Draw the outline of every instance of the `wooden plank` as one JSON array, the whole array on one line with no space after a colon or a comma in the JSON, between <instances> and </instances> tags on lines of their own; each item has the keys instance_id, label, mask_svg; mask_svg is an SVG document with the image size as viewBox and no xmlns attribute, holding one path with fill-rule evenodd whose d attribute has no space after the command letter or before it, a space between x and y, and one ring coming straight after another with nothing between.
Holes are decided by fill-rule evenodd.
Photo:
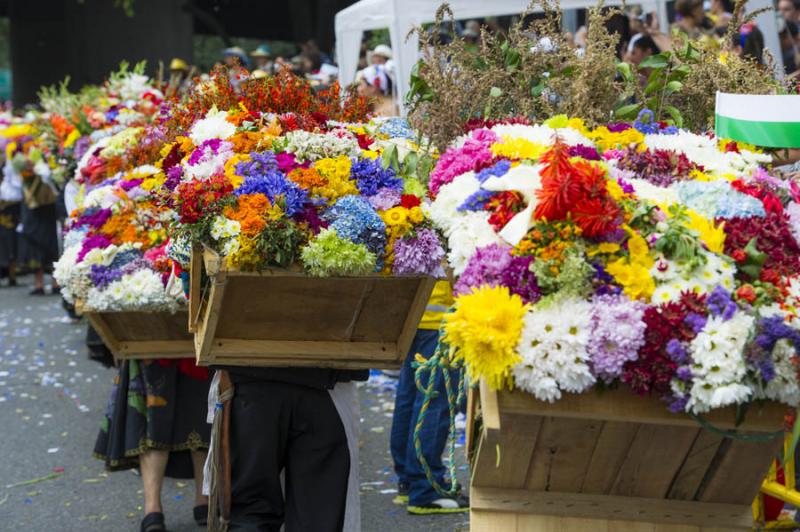
<instances>
[{"instance_id":1,"label":"wooden plank","mask_svg":"<svg viewBox=\"0 0 800 532\"><path fill-rule=\"evenodd\" d=\"M115 354L115 358L122 359L147 359L170 358L192 358L194 347L192 340L180 340L176 341L146 341L120 342L118 351Z\"/></svg>"},{"instance_id":2,"label":"wooden plank","mask_svg":"<svg viewBox=\"0 0 800 532\"><path fill-rule=\"evenodd\" d=\"M500 430L501 426L498 398L498 392L491 389L485 379L481 379L479 385L481 406L483 417L483 424L486 429L491 430Z\"/></svg>"},{"instance_id":3,"label":"wooden plank","mask_svg":"<svg viewBox=\"0 0 800 532\"><path fill-rule=\"evenodd\" d=\"M198 320L201 306L202 292L203 260L202 247L195 244L192 248L190 268L189 289L189 299L188 330L195 333L197 320Z\"/></svg>"},{"instance_id":4,"label":"wooden plank","mask_svg":"<svg viewBox=\"0 0 800 532\"><path fill-rule=\"evenodd\" d=\"M726 530L750 530L753 524L750 505L725 504L672 500L555 492L537 492L524 489L506 489L483 487L474 487L469 491L472 511L487 511L567 517L571 519L580 518L638 522L651 527L658 523L671 525L703 527L716 527ZM586 528L582 530L595 530Z\"/></svg>"},{"instance_id":5,"label":"wooden plank","mask_svg":"<svg viewBox=\"0 0 800 532\"><path fill-rule=\"evenodd\" d=\"M267 340L244 340L233 338L217 338L211 341L210 356L216 359L229 358L262 358L266 361L272 358L278 358L294 356L298 358L317 358L334 360L338 358L352 360L360 359L394 361L397 349L395 344L379 342L289 341Z\"/></svg>"},{"instance_id":6,"label":"wooden plank","mask_svg":"<svg viewBox=\"0 0 800 532\"><path fill-rule=\"evenodd\" d=\"M154 312L140 311L103 312L103 318L118 342L131 341L135 342L139 341L184 340L191 341L192 337L187 328L187 311L183 310L175 313L171 313L167 311L158 311Z\"/></svg>"},{"instance_id":7,"label":"wooden plank","mask_svg":"<svg viewBox=\"0 0 800 532\"><path fill-rule=\"evenodd\" d=\"M697 499L705 502L739 504L750 504L758 492L762 482L770 467L772 460L783 447L783 438L777 438L770 442L758 442L735 440L728 440L722 443L713 462L697 493Z\"/></svg>"},{"instance_id":8,"label":"wooden plank","mask_svg":"<svg viewBox=\"0 0 800 532\"><path fill-rule=\"evenodd\" d=\"M531 415L600 419L612 421L629 422L692 427L697 427L697 422L685 415L673 414L654 396L638 397L626 387L622 386L614 390L607 390L600 394L593 391L581 394L566 394L558 401L551 403L536 400L534 396L518 390L512 392L504 391L498 397L501 410L511 413L519 413ZM763 432L771 432L779 430L783 427L783 419L787 407L775 402L767 402L760 406L753 405L748 411L744 423L738 427L735 424L736 416L734 408L716 409L705 416L706 420L716 426L725 429L737 428L744 431Z\"/></svg>"},{"instance_id":9,"label":"wooden plank","mask_svg":"<svg viewBox=\"0 0 800 532\"><path fill-rule=\"evenodd\" d=\"M220 273L213 278L210 289L208 303L205 307L205 311L200 317L195 334L195 347L196 359L198 363L210 362L209 355L212 345L220 315L220 310L224 300L226 280L226 273Z\"/></svg>"},{"instance_id":10,"label":"wooden plank","mask_svg":"<svg viewBox=\"0 0 800 532\"><path fill-rule=\"evenodd\" d=\"M693 500L722 442L722 438L706 430L700 430L668 492L667 499Z\"/></svg>"},{"instance_id":11,"label":"wooden plank","mask_svg":"<svg viewBox=\"0 0 800 532\"><path fill-rule=\"evenodd\" d=\"M472 463L474 454L477 449L474 449L476 436L477 422L476 424L479 408L479 391L475 388L468 385L467 390L466 421L465 438L465 452L468 463Z\"/></svg>"},{"instance_id":12,"label":"wooden plank","mask_svg":"<svg viewBox=\"0 0 800 532\"><path fill-rule=\"evenodd\" d=\"M664 498L695 439L700 429L693 427L681 427L650 425L641 425L630 447L628 455L618 473L611 490L612 495L658 498Z\"/></svg>"},{"instance_id":13,"label":"wooden plank","mask_svg":"<svg viewBox=\"0 0 800 532\"><path fill-rule=\"evenodd\" d=\"M470 509L470 532L499 532L497 531L510 532L517 531L517 515L510 513L502 513L483 510Z\"/></svg>"},{"instance_id":14,"label":"wooden plank","mask_svg":"<svg viewBox=\"0 0 800 532\"><path fill-rule=\"evenodd\" d=\"M530 490L541 491L578 492L583 484L592 455L602 424L600 420L559 418L545 417L543 422L527 474L525 486ZM524 462L519 462L518 467L525 468ZM506 418L501 409L502 420Z\"/></svg>"},{"instance_id":15,"label":"wooden plank","mask_svg":"<svg viewBox=\"0 0 800 532\"><path fill-rule=\"evenodd\" d=\"M113 353L119 349L119 345L116 336L100 313L90 312L86 312L84 314L107 348Z\"/></svg>"},{"instance_id":16,"label":"wooden plank","mask_svg":"<svg viewBox=\"0 0 800 532\"><path fill-rule=\"evenodd\" d=\"M627 456L631 445L640 425L633 423L627 423L612 421L608 421L603 423L600 433L597 438L596 443L580 492L594 494L609 494L616 476Z\"/></svg>"},{"instance_id":17,"label":"wooden plank","mask_svg":"<svg viewBox=\"0 0 800 532\"><path fill-rule=\"evenodd\" d=\"M198 362L201 366L218 365L262 367L309 367L351 370L380 369L399 369L400 365L394 361L376 361L372 359L359 360L311 358L299 358L295 356L278 358L265 359L261 357L248 357L216 358L212 356Z\"/></svg>"},{"instance_id":18,"label":"wooden plank","mask_svg":"<svg viewBox=\"0 0 800 532\"><path fill-rule=\"evenodd\" d=\"M527 416L512 415L502 417L502 430L485 430L479 441L478 448L473 464L471 486L505 487L520 488L524 487L526 481L528 465L534 452L542 418L538 418Z\"/></svg>"},{"instance_id":19,"label":"wooden plank","mask_svg":"<svg viewBox=\"0 0 800 532\"><path fill-rule=\"evenodd\" d=\"M428 277L421 280L417 287L416 293L413 301L407 312L401 333L397 340L397 344L399 352L406 353L410 347L416 332L418 326L422 318L436 283L436 279L432 277Z\"/></svg>"}]
</instances>

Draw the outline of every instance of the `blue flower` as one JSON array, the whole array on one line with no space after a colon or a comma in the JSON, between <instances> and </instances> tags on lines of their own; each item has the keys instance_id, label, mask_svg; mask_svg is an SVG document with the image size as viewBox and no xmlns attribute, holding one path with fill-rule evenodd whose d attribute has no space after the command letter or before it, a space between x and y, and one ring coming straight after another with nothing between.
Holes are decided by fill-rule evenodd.
<instances>
[{"instance_id":1,"label":"blue flower","mask_svg":"<svg viewBox=\"0 0 800 532\"><path fill-rule=\"evenodd\" d=\"M281 206L289 217L303 212L309 200L307 191L288 179L278 169L277 160L272 152L267 151L262 153L250 153L250 161L241 162L237 166L237 173L244 177L244 182L234 193L238 196L246 194L254 194L261 193L268 197L270 201Z\"/></svg>"},{"instance_id":2,"label":"blue flower","mask_svg":"<svg viewBox=\"0 0 800 532\"><path fill-rule=\"evenodd\" d=\"M689 208L707 217L729 219L739 217L746 218L767 216L762 203L758 199L733 189L727 182L721 181L706 182L700 181L681 181L672 186L681 202Z\"/></svg>"},{"instance_id":3,"label":"blue flower","mask_svg":"<svg viewBox=\"0 0 800 532\"><path fill-rule=\"evenodd\" d=\"M645 108L640 111L633 125L636 130L643 134L655 134L659 133L659 125L655 122L654 113L650 110Z\"/></svg>"},{"instance_id":4,"label":"blue flower","mask_svg":"<svg viewBox=\"0 0 800 532\"><path fill-rule=\"evenodd\" d=\"M505 159L499 161L493 165L480 171L476 176L476 178L481 184L491 177L501 177L507 173L511 167L511 162Z\"/></svg>"},{"instance_id":5,"label":"blue flower","mask_svg":"<svg viewBox=\"0 0 800 532\"><path fill-rule=\"evenodd\" d=\"M368 196L372 196L378 193L381 189L386 188L397 190L402 190L403 186L403 182L401 178L397 177L395 172L391 167L383 169L379 159L374 160L365 158L360 160L354 159L351 169L351 178L357 182L358 188L362 195Z\"/></svg>"},{"instance_id":6,"label":"blue flower","mask_svg":"<svg viewBox=\"0 0 800 532\"><path fill-rule=\"evenodd\" d=\"M456 210L460 212L469 211L483 211L485 204L498 192L479 189L479 190L470 195Z\"/></svg>"},{"instance_id":7,"label":"blue flower","mask_svg":"<svg viewBox=\"0 0 800 532\"><path fill-rule=\"evenodd\" d=\"M358 244L362 244L379 257L383 257L386 244L385 224L367 200L359 196L350 195L340 198L334 206L323 212L322 219L328 222L339 237Z\"/></svg>"},{"instance_id":8,"label":"blue flower","mask_svg":"<svg viewBox=\"0 0 800 532\"><path fill-rule=\"evenodd\" d=\"M717 316L721 316L724 321L730 320L738 309L738 307L731 297L730 293L721 286L717 285L708 297L706 303L712 315Z\"/></svg>"},{"instance_id":9,"label":"blue flower","mask_svg":"<svg viewBox=\"0 0 800 532\"><path fill-rule=\"evenodd\" d=\"M390 138L399 138L414 139L415 135L413 130L405 119L395 117L393 118L389 118L382 122L378 129L378 133L389 137Z\"/></svg>"}]
</instances>

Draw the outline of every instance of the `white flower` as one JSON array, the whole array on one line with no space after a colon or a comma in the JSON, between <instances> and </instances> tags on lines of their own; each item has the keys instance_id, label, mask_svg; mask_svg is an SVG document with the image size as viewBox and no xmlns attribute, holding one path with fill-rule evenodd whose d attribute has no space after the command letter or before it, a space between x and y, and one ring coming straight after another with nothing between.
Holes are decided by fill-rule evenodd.
<instances>
[{"instance_id":1,"label":"white flower","mask_svg":"<svg viewBox=\"0 0 800 532\"><path fill-rule=\"evenodd\" d=\"M195 146L198 146L207 140L218 138L224 140L233 135L236 131L236 126L227 121L227 111L219 111L214 107L207 112L205 118L198 121L193 125L189 136Z\"/></svg>"},{"instance_id":2,"label":"white flower","mask_svg":"<svg viewBox=\"0 0 800 532\"><path fill-rule=\"evenodd\" d=\"M213 220L210 234L215 240L219 240L238 236L240 232L240 222L226 218L226 217L218 215Z\"/></svg>"},{"instance_id":3,"label":"white flower","mask_svg":"<svg viewBox=\"0 0 800 532\"><path fill-rule=\"evenodd\" d=\"M70 303L74 304L76 300L85 298L87 292L91 285L88 275L90 270L90 266L84 262L77 264L77 257L81 250L81 243L65 247L63 254L54 265L53 276L56 280L61 288L61 292L64 298Z\"/></svg>"},{"instance_id":4,"label":"white flower","mask_svg":"<svg viewBox=\"0 0 800 532\"><path fill-rule=\"evenodd\" d=\"M764 390L764 394L767 398L781 402L795 408L800 406L800 392L795 365L793 361L796 357L794 347L785 339L780 339L776 343L772 352L772 358L776 375L769 382Z\"/></svg>"},{"instance_id":5,"label":"white flower","mask_svg":"<svg viewBox=\"0 0 800 532\"><path fill-rule=\"evenodd\" d=\"M452 227L457 223L459 219L467 214L457 210L469 197L480 189L480 183L475 177L475 172L467 172L456 177L449 183L441 187L435 200L426 209L426 213L437 227L441 229L448 236L452 231Z\"/></svg>"},{"instance_id":6,"label":"white flower","mask_svg":"<svg viewBox=\"0 0 800 532\"><path fill-rule=\"evenodd\" d=\"M102 209L110 208L119 202L120 198L116 194L114 185L106 185L93 189L84 196L82 207L87 209L96 207Z\"/></svg>"},{"instance_id":7,"label":"white flower","mask_svg":"<svg viewBox=\"0 0 800 532\"><path fill-rule=\"evenodd\" d=\"M454 219L448 235L448 244L450 251L448 255L448 261L457 276L465 270L470 258L474 255L477 249L493 244L502 242L492 226L488 223L489 213L481 212L469 212Z\"/></svg>"},{"instance_id":8,"label":"white flower","mask_svg":"<svg viewBox=\"0 0 800 532\"><path fill-rule=\"evenodd\" d=\"M553 144L557 135L561 141L570 146L574 146L582 144L588 146L595 144L578 131L570 127L555 129L545 125L501 124L490 129L502 138L508 136L515 138L521 138L543 146L549 146Z\"/></svg>"},{"instance_id":9,"label":"white flower","mask_svg":"<svg viewBox=\"0 0 800 532\"><path fill-rule=\"evenodd\" d=\"M590 357L587 349L591 327L591 305L587 302L573 297L543 308L534 306L526 315L524 327L517 349L523 360L512 369L516 385L532 394L541 400L552 402L561 398L562 392L581 393L593 385L595 381L588 364Z\"/></svg>"},{"instance_id":10,"label":"white flower","mask_svg":"<svg viewBox=\"0 0 800 532\"><path fill-rule=\"evenodd\" d=\"M721 316L711 316L702 331L690 342L689 349L692 360L691 368L693 376L686 410L696 413L704 413L712 409L746 402L753 394L752 388L744 383L747 373L746 361L744 355L744 348L754 323L754 318L742 312L738 312L730 319L725 322Z\"/></svg>"},{"instance_id":11,"label":"white flower","mask_svg":"<svg viewBox=\"0 0 800 532\"><path fill-rule=\"evenodd\" d=\"M118 280L111 283L103 290L93 287L88 291L86 303L87 308L98 311L162 310L175 311L179 305L179 299L167 293L160 274L147 268L143 268L125 276Z\"/></svg>"},{"instance_id":12,"label":"white flower","mask_svg":"<svg viewBox=\"0 0 800 532\"><path fill-rule=\"evenodd\" d=\"M344 129L338 129L325 133L314 133L301 130L291 131L285 135L286 151L295 154L296 159L300 162L309 161L313 162L325 158L334 158L342 155L350 157L357 157L361 152L357 138L350 132Z\"/></svg>"},{"instance_id":13,"label":"white flower","mask_svg":"<svg viewBox=\"0 0 800 532\"><path fill-rule=\"evenodd\" d=\"M637 198L659 204L671 205L679 202L678 194L670 188L660 187L644 179L628 179L628 182L633 187Z\"/></svg>"}]
</instances>

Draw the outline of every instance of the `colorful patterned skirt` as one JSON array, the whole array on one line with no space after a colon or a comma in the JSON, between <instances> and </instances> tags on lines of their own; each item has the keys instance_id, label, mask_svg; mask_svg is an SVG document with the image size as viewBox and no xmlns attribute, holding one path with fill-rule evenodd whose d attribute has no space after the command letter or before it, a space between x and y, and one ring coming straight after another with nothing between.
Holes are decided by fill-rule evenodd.
<instances>
[{"instance_id":1,"label":"colorful patterned skirt","mask_svg":"<svg viewBox=\"0 0 800 532\"><path fill-rule=\"evenodd\" d=\"M192 478L193 472L190 451L208 449L211 425L206 422L209 382L207 369L195 367L193 359L176 360L134 360L124 361L114 382L110 399L95 446L94 456L105 461L107 470L118 470L138 467L138 456L149 450L166 450L170 452L166 475L173 478Z\"/></svg>"}]
</instances>

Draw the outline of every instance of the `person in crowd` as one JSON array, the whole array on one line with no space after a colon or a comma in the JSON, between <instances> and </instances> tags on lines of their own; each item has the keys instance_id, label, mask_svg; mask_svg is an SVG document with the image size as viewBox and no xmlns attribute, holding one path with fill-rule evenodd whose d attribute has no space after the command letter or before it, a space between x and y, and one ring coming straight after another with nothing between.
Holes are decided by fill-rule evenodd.
<instances>
[{"instance_id":1,"label":"person in crowd","mask_svg":"<svg viewBox=\"0 0 800 532\"><path fill-rule=\"evenodd\" d=\"M733 6L731 0L712 0L710 8L707 17L709 18L715 29L723 30L727 30L728 25L732 18Z\"/></svg>"},{"instance_id":2,"label":"person in crowd","mask_svg":"<svg viewBox=\"0 0 800 532\"><path fill-rule=\"evenodd\" d=\"M439 329L445 313L453 301L451 284L446 281L439 281L436 285L400 373L391 430L390 446L395 472L398 478L398 495L394 501L399 504L407 504L407 511L412 514L436 514L466 512L470 505L467 498L459 494L454 497L445 497L438 493L427 477L417 456L414 441L414 432L424 397L415 384L413 363L417 354L427 359L433 356L439 340ZM439 485L446 486L444 478L446 469L442 461L442 454L446 446L449 427L449 405L442 372L437 372L434 389L438 393L431 401L419 436L422 447L422 453ZM458 383L458 372L452 372L452 383ZM428 383L428 375L422 375L422 383Z\"/></svg>"},{"instance_id":3,"label":"person in crowd","mask_svg":"<svg viewBox=\"0 0 800 532\"><path fill-rule=\"evenodd\" d=\"M698 39L707 33L711 22L707 20L705 13L702 0L677 0L675 4L677 19L672 28L684 34L690 39Z\"/></svg>"},{"instance_id":4,"label":"person in crowd","mask_svg":"<svg viewBox=\"0 0 800 532\"><path fill-rule=\"evenodd\" d=\"M250 53L250 56L253 60L253 66L254 70L259 70L269 74L273 72L273 60L271 50L268 44L262 44Z\"/></svg>"},{"instance_id":5,"label":"person in crowd","mask_svg":"<svg viewBox=\"0 0 800 532\"><path fill-rule=\"evenodd\" d=\"M235 46L227 48L223 51L223 58L225 67L227 68L229 77L234 87L238 88L241 83L248 77L247 69L249 68L249 63L247 55L242 48Z\"/></svg>"},{"instance_id":6,"label":"person in crowd","mask_svg":"<svg viewBox=\"0 0 800 532\"><path fill-rule=\"evenodd\" d=\"M757 26L753 23L748 23L741 26L738 31L734 34L732 43L734 52L741 57L751 59L761 64L765 63L764 62L763 52L765 47L763 34Z\"/></svg>"},{"instance_id":7,"label":"person in crowd","mask_svg":"<svg viewBox=\"0 0 800 532\"><path fill-rule=\"evenodd\" d=\"M191 69L187 62L182 59L176 57L171 60L169 67L170 76L166 91L167 95L172 95L184 92L190 88L192 84L191 73Z\"/></svg>"},{"instance_id":8,"label":"person in crowd","mask_svg":"<svg viewBox=\"0 0 800 532\"><path fill-rule=\"evenodd\" d=\"M20 181L14 180L12 175L5 179L4 172L0 176L0 268L3 274L8 280L8 287L17 287L16 268L18 249L17 227L19 223L21 205L23 198L23 194Z\"/></svg>"},{"instance_id":9,"label":"person in crowd","mask_svg":"<svg viewBox=\"0 0 800 532\"><path fill-rule=\"evenodd\" d=\"M144 497L144 517L140 525L141 532L165 532L166 528L161 497L164 476L175 478L195 478L194 519L201 527L207 523L208 500L202 493L204 464L210 439L210 426L206 421L209 384L208 369L195 366L194 358L173 360L124 360L116 377L94 450L94 456L104 461L107 469L113 471L138 467L142 478Z\"/></svg>"},{"instance_id":10,"label":"person in crowd","mask_svg":"<svg viewBox=\"0 0 800 532\"><path fill-rule=\"evenodd\" d=\"M779 0L777 6L778 13L788 22L800 25L800 0Z\"/></svg>"},{"instance_id":11,"label":"person in crowd","mask_svg":"<svg viewBox=\"0 0 800 532\"><path fill-rule=\"evenodd\" d=\"M797 43L798 37L798 26L780 17L778 19L778 31L784 68L787 74L791 74L798 70L798 47Z\"/></svg>"},{"instance_id":12,"label":"person in crowd","mask_svg":"<svg viewBox=\"0 0 800 532\"><path fill-rule=\"evenodd\" d=\"M30 294L36 296L45 294L45 274L52 272L53 263L59 259L58 230L58 213L57 208L58 194L55 187L49 178L50 170L46 163L41 162L34 165L19 153L5 163L3 181L22 191L22 200L20 204L19 224L17 228L18 238L18 251L17 264L33 269L34 275L34 284ZM54 280L51 293L58 293L59 289Z\"/></svg>"},{"instance_id":13,"label":"person in crowd","mask_svg":"<svg viewBox=\"0 0 800 532\"><path fill-rule=\"evenodd\" d=\"M626 57L626 62L639 66L647 57L660 53L660 50L653 39L648 35L644 33L638 33L632 37L628 45Z\"/></svg>"},{"instance_id":14,"label":"person in crowd","mask_svg":"<svg viewBox=\"0 0 800 532\"><path fill-rule=\"evenodd\" d=\"M470 20L465 24L465 28L461 35L469 49L477 51L480 45L481 33L481 28L479 22L476 20Z\"/></svg>"},{"instance_id":15,"label":"person in crowd","mask_svg":"<svg viewBox=\"0 0 800 532\"><path fill-rule=\"evenodd\" d=\"M222 512L230 531L266 532L295 531L334 532L360 530L360 510L358 498L358 401L354 381L367 379L369 372L318 368L237 367L217 367L215 402L222 405L221 433L214 439L230 468L222 467L221 477L215 476L214 484L230 494L224 497Z\"/></svg>"},{"instance_id":16,"label":"person in crowd","mask_svg":"<svg viewBox=\"0 0 800 532\"><path fill-rule=\"evenodd\" d=\"M629 18L621 13L618 12L613 14L605 21L605 25L608 32L613 35L616 34L619 39L617 45L617 58L622 60L627 50L631 35L629 24Z\"/></svg>"}]
</instances>

